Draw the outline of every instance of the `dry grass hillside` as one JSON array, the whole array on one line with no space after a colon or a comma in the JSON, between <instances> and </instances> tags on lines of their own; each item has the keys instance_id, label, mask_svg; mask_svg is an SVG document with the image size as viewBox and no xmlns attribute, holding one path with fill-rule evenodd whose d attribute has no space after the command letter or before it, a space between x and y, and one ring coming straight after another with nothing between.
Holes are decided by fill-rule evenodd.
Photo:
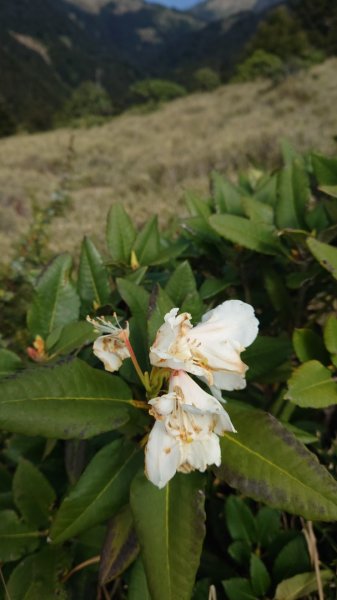
<instances>
[{"instance_id":1,"label":"dry grass hillside","mask_svg":"<svg viewBox=\"0 0 337 600\"><path fill-rule=\"evenodd\" d=\"M53 251L77 248L83 234L91 234L99 244L104 234L104 225L107 212L113 202L122 201L138 223L144 222L149 214L158 213L162 224L185 211L182 199L185 188L206 192L208 185L208 173L214 168L232 174L236 169L251 164L273 166L279 159L279 140L286 136L300 151L312 148L328 153L336 153L337 119L337 58L285 81L276 88L265 82L228 85L208 94L196 94L169 104L150 114L125 114L100 127L72 132L64 129L37 135L22 135L0 141L0 260L4 261L12 255L13 244L26 229L30 218L32 201L43 203L49 202L52 194L59 189L65 176L69 177L73 207L64 218L56 218L50 229L50 241ZM71 171L67 172L67 153L72 135L74 152Z\"/></svg>"}]
</instances>

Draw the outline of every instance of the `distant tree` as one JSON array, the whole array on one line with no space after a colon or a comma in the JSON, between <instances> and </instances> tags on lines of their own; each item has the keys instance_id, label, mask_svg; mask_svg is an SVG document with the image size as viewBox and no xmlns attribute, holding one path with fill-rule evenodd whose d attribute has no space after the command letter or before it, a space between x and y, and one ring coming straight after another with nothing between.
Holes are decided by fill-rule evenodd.
<instances>
[{"instance_id":1,"label":"distant tree","mask_svg":"<svg viewBox=\"0 0 337 600\"><path fill-rule=\"evenodd\" d=\"M337 54L337 2L330 0L291 0L291 8L304 29L306 30L309 41L312 45L328 54Z\"/></svg>"},{"instance_id":2,"label":"distant tree","mask_svg":"<svg viewBox=\"0 0 337 600\"><path fill-rule=\"evenodd\" d=\"M216 71L209 67L203 67L196 70L193 76L193 78L195 85L198 90L207 91L211 91L215 89L221 85L221 80L219 75Z\"/></svg>"},{"instance_id":3,"label":"distant tree","mask_svg":"<svg viewBox=\"0 0 337 600\"><path fill-rule=\"evenodd\" d=\"M269 17L261 23L255 35L248 46L249 55L256 50L262 50L270 54L278 56L281 60L286 61L293 57L305 57L311 49L311 46L307 34L300 21L295 14L286 7L279 7L273 11Z\"/></svg>"},{"instance_id":4,"label":"distant tree","mask_svg":"<svg viewBox=\"0 0 337 600\"><path fill-rule=\"evenodd\" d=\"M77 88L73 92L70 97L66 102L61 113L61 117L66 120L74 120L92 116L102 117L110 116L113 112L113 106L109 95L101 85L88 81L83 83Z\"/></svg>"},{"instance_id":5,"label":"distant tree","mask_svg":"<svg viewBox=\"0 0 337 600\"><path fill-rule=\"evenodd\" d=\"M241 82L262 78L269 78L275 80L281 79L285 72L285 66L281 59L277 56L264 50L258 49L249 57L244 62L238 66L236 75L234 78L235 81L243 81Z\"/></svg>"},{"instance_id":6,"label":"distant tree","mask_svg":"<svg viewBox=\"0 0 337 600\"><path fill-rule=\"evenodd\" d=\"M135 83L131 86L130 91L133 98L138 102L154 103L155 104L172 100L186 95L186 89L181 85L168 80L156 79L146 79Z\"/></svg>"}]
</instances>

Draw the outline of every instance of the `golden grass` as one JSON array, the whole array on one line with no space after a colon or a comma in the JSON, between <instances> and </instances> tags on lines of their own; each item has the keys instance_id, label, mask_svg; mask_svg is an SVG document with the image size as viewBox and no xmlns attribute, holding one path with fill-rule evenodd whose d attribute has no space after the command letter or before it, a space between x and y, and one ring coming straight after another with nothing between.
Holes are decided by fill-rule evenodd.
<instances>
[{"instance_id":1,"label":"golden grass","mask_svg":"<svg viewBox=\"0 0 337 600\"><path fill-rule=\"evenodd\" d=\"M224 86L212 93L196 94L173 102L150 114L127 113L100 127L72 132L66 129L35 135L22 135L1 140L0 148L0 261L7 260L13 253L13 244L27 228L30 216L32 198L42 204L49 202L51 193L60 187L70 139L74 135L74 159L70 182L73 208L65 217L56 219L50 228L50 243L53 251L77 249L84 234L89 234L102 246L107 211L113 202L122 201L138 223L143 223L150 214L158 213L162 226L185 211L182 199L185 189L198 190L206 194L208 187L208 173L214 168L231 174L236 170L249 164L272 166L279 160L279 139L287 137L299 151L313 149L335 154L337 129L337 59L333 59L288 79L274 89L265 81Z\"/></svg>"}]
</instances>

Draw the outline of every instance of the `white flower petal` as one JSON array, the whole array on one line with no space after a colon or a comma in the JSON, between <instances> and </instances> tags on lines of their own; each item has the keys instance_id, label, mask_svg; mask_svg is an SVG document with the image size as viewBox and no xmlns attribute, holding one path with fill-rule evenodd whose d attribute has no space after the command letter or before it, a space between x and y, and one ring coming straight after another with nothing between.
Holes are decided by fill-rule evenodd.
<instances>
[{"instance_id":1,"label":"white flower petal","mask_svg":"<svg viewBox=\"0 0 337 600\"><path fill-rule=\"evenodd\" d=\"M216 417L216 423L214 429L214 433L221 436L226 432L231 432L236 433L236 429L234 427L228 414L224 409L223 412Z\"/></svg>"},{"instance_id":2,"label":"white flower petal","mask_svg":"<svg viewBox=\"0 0 337 600\"><path fill-rule=\"evenodd\" d=\"M150 349L150 361L152 365L176 369L192 358L186 336L186 333L192 328L191 321L191 316L188 312L177 316L179 308L174 308L164 316L164 323L159 329L154 342Z\"/></svg>"},{"instance_id":3,"label":"white flower petal","mask_svg":"<svg viewBox=\"0 0 337 600\"><path fill-rule=\"evenodd\" d=\"M231 373L227 371L220 372L219 371L214 373L213 382L215 387L229 391L245 389L246 385L246 381L243 375L235 373Z\"/></svg>"},{"instance_id":4,"label":"white flower petal","mask_svg":"<svg viewBox=\"0 0 337 600\"><path fill-rule=\"evenodd\" d=\"M97 338L93 345L93 352L103 363L106 370L110 372L114 372L120 368L123 360L129 357L129 353L124 343L113 335L105 335Z\"/></svg>"},{"instance_id":5,"label":"white flower petal","mask_svg":"<svg viewBox=\"0 0 337 600\"><path fill-rule=\"evenodd\" d=\"M239 300L229 300L204 314L202 320L202 324L197 325L196 329L204 323L221 323L221 327L225 335L225 339L230 340L234 340L240 344L245 348L249 346L255 339L257 335L259 323L255 316L253 307L250 305Z\"/></svg>"},{"instance_id":6,"label":"white flower petal","mask_svg":"<svg viewBox=\"0 0 337 600\"><path fill-rule=\"evenodd\" d=\"M212 433L204 440L196 440L189 444L185 444L183 450L183 465L185 461L194 468L202 472L206 470L207 466L213 464L217 466L221 465L221 453L219 440L218 436Z\"/></svg>"},{"instance_id":7,"label":"white flower petal","mask_svg":"<svg viewBox=\"0 0 337 600\"><path fill-rule=\"evenodd\" d=\"M145 472L149 480L160 489L163 488L174 475L181 461L180 442L171 436L167 434L164 423L160 421L156 421L150 433L145 452Z\"/></svg>"}]
</instances>

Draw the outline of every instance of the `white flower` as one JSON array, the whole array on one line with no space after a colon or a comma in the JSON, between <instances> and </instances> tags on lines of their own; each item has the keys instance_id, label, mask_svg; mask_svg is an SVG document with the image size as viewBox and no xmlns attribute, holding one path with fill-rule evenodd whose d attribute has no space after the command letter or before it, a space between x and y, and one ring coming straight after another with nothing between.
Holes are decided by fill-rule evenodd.
<instances>
[{"instance_id":1,"label":"white flower","mask_svg":"<svg viewBox=\"0 0 337 600\"><path fill-rule=\"evenodd\" d=\"M225 431L235 431L228 414L217 400L203 390L183 371L174 371L171 376L168 393L160 397L150 400L151 408L150 413L156 418L156 422L150 434L146 449L145 470L150 481L160 488L164 487L174 475L176 471L189 472L195 469L203 471L211 464L220 465L221 461L221 453L218 435L223 435Z\"/></svg>"},{"instance_id":2,"label":"white flower","mask_svg":"<svg viewBox=\"0 0 337 600\"><path fill-rule=\"evenodd\" d=\"M123 360L130 357L130 354L127 345L129 334L128 323L125 329L122 329L118 324L118 320L116 326L102 317L94 320L87 316L87 320L94 326L96 331L108 333L107 335L103 335L97 338L93 345L93 352L103 363L106 370L112 373L121 367Z\"/></svg>"},{"instance_id":3,"label":"white flower","mask_svg":"<svg viewBox=\"0 0 337 600\"><path fill-rule=\"evenodd\" d=\"M152 365L159 367L167 367L173 369L184 370L205 379L209 385L221 389L231 390L244 388L246 384L245 379L245 373L248 367L242 362L240 355L256 338L258 331L258 322L250 305L238 300L229 300L209 311L203 317L201 323L194 327L191 323L191 316L187 313L178 314L178 308L173 309L165 315L164 323L159 329L155 340L150 350L150 361Z\"/></svg>"}]
</instances>

